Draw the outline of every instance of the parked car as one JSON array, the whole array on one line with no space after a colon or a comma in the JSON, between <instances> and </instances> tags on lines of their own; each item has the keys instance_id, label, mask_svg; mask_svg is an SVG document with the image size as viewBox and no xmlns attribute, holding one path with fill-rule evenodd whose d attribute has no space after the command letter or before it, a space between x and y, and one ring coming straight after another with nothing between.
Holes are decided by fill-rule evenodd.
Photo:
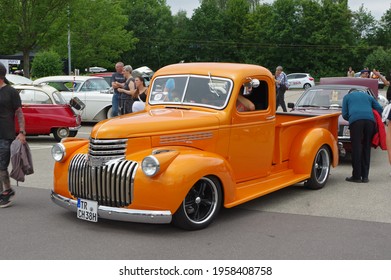
<instances>
[{"instance_id":1,"label":"parked car","mask_svg":"<svg viewBox=\"0 0 391 280\"><path fill-rule=\"evenodd\" d=\"M68 102L75 96L79 98L85 105L85 109L83 110L81 115L82 121L89 122L97 122L111 117L112 96L109 92L110 86L103 77L82 76L51 76L40 78L34 81L34 85L41 84L47 84L55 88L62 93L64 97Z\"/></svg>"},{"instance_id":2,"label":"parked car","mask_svg":"<svg viewBox=\"0 0 391 280\"><path fill-rule=\"evenodd\" d=\"M33 81L23 76L11 74L7 74L6 77L12 86L19 92L22 103L22 109L24 114L26 135L30 136L45 135L53 134L53 136L57 141L61 141L63 138L76 136L81 125L81 119L80 115L74 113L70 106L59 91L52 87L47 85L32 85ZM16 122L16 128L18 129L18 122Z\"/></svg>"},{"instance_id":3,"label":"parked car","mask_svg":"<svg viewBox=\"0 0 391 280\"><path fill-rule=\"evenodd\" d=\"M14 88L19 91L22 102L22 108L25 119L25 125L26 135L31 136L44 135L48 135L52 134L56 141L60 141L67 137L72 137L76 136L81 125L81 117L74 112L68 102L64 98L59 91L52 87L47 85L13 85ZM16 124L18 126L17 121Z\"/></svg>"},{"instance_id":4,"label":"parked car","mask_svg":"<svg viewBox=\"0 0 391 280\"><path fill-rule=\"evenodd\" d=\"M312 87L303 92L296 103L288 103L288 107L292 109L292 111L299 113L319 115L327 114L338 111L342 111L342 103L343 97L353 89L363 91L372 96L384 107L389 103L385 98L385 97L372 90L374 81L376 89L376 81L369 79L364 79L348 78L344 79L336 78L327 78L320 81L320 85ZM351 152L351 148L349 123L340 116L338 122L338 137L339 153L342 158ZM341 84L345 81L348 83L354 82L354 80L362 80L357 84Z\"/></svg>"},{"instance_id":5,"label":"parked car","mask_svg":"<svg viewBox=\"0 0 391 280\"><path fill-rule=\"evenodd\" d=\"M315 86L315 81L313 77L310 74L306 73L292 73L287 75L288 80L289 88L301 88L306 89Z\"/></svg>"},{"instance_id":6,"label":"parked car","mask_svg":"<svg viewBox=\"0 0 391 280\"><path fill-rule=\"evenodd\" d=\"M33 82L32 80L26 77L20 75L12 74L6 74L6 77L8 81L12 84L32 84Z\"/></svg>"}]
</instances>

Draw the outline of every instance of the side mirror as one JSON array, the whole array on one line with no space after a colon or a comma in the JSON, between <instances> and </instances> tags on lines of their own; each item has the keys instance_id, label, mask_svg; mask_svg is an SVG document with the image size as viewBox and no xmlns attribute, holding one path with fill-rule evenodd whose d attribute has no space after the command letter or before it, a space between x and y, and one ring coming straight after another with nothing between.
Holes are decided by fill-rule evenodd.
<instances>
[{"instance_id":1,"label":"side mirror","mask_svg":"<svg viewBox=\"0 0 391 280\"><path fill-rule=\"evenodd\" d=\"M261 82L257 79L251 79L251 81L243 84L244 87L250 87L255 88L259 87L260 83Z\"/></svg>"},{"instance_id":2,"label":"side mirror","mask_svg":"<svg viewBox=\"0 0 391 280\"><path fill-rule=\"evenodd\" d=\"M251 81L251 85L254 89L255 88L259 87L260 83L261 82L257 79L252 79Z\"/></svg>"}]
</instances>

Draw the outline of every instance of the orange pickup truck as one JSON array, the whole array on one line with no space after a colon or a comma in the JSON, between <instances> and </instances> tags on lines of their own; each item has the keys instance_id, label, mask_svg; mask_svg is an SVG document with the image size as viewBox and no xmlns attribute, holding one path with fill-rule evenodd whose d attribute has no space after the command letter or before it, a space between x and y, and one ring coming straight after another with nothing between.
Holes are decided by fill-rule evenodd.
<instances>
[{"instance_id":1,"label":"orange pickup truck","mask_svg":"<svg viewBox=\"0 0 391 280\"><path fill-rule=\"evenodd\" d=\"M54 175L54 185L51 196L54 203L76 212L77 218L96 222L99 218L133 222L154 223L171 223L183 229L194 230L205 228L215 219L221 207L232 207L302 181L307 188L321 189L327 182L331 166L335 167L338 162L337 133L339 113L324 115L306 115L290 113L276 113L275 80L270 71L258 65L223 63L184 63L163 67L154 74L148 92L148 97L144 111L117 117L99 122L91 131L90 139L67 138L53 147L52 154L55 160ZM244 104L252 104L245 108Z\"/></svg>"}]
</instances>

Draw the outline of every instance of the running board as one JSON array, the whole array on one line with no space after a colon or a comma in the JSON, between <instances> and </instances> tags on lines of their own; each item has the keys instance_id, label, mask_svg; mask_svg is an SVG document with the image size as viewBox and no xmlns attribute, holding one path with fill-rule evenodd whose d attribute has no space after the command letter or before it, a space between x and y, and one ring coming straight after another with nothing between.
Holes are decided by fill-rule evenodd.
<instances>
[{"instance_id":1,"label":"running board","mask_svg":"<svg viewBox=\"0 0 391 280\"><path fill-rule=\"evenodd\" d=\"M308 174L296 174L291 170L287 170L270 176L263 178L251 181L247 181L242 183L237 184L236 189L235 200L224 205L226 208L230 208L254 199L278 190L295 184L309 179L310 175Z\"/></svg>"}]
</instances>

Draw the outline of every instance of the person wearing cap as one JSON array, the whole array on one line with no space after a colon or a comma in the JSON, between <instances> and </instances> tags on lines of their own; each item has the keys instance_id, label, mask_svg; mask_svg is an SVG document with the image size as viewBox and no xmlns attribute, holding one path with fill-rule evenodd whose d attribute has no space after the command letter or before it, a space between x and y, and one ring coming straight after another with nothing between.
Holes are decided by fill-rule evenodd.
<instances>
[{"instance_id":1,"label":"person wearing cap","mask_svg":"<svg viewBox=\"0 0 391 280\"><path fill-rule=\"evenodd\" d=\"M0 191L1 189L0 198L0 208L8 207L11 203L11 199L14 197L15 193L10 184L10 177L8 171L8 166L10 162L10 155L11 157L10 149L12 141L15 139L16 131L15 122L15 118L17 119L19 126L19 132L16 137L23 143L26 143L25 132L25 122L19 92L8 84L6 77L7 70L5 66L0 62Z\"/></svg>"},{"instance_id":2,"label":"person wearing cap","mask_svg":"<svg viewBox=\"0 0 391 280\"><path fill-rule=\"evenodd\" d=\"M376 110L381 116L383 110L380 104L372 96L367 94L366 92L354 89L344 96L342 103L342 117L349 122L350 136L352 147L352 151L351 155L352 159L352 176L346 177L346 181L357 183L368 183L369 181L368 177L370 165L371 147L372 139L375 133L376 126L374 114L373 110Z\"/></svg>"}]
</instances>

